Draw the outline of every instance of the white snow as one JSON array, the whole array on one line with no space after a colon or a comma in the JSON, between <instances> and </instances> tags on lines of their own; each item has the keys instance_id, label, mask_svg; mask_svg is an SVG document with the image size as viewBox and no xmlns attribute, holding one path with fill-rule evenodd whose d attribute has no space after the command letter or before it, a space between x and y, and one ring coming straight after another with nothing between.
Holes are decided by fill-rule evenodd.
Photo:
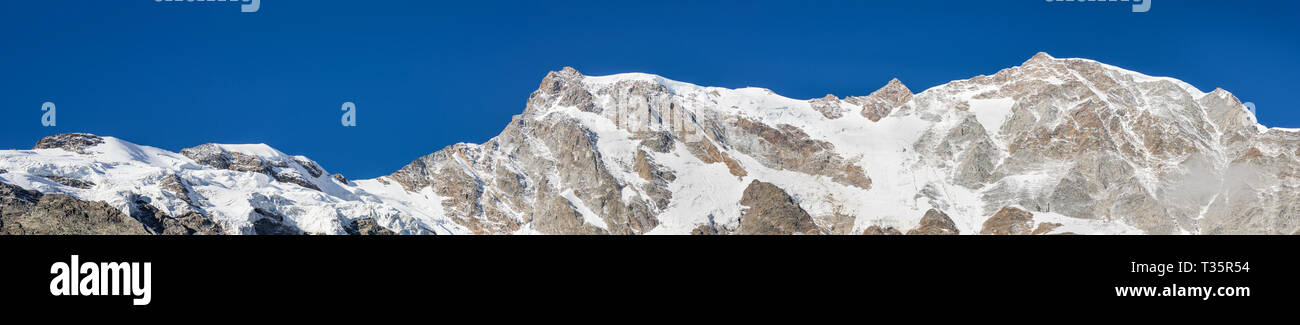
<instances>
[{"instance_id":1,"label":"white snow","mask_svg":"<svg viewBox=\"0 0 1300 325\"><path fill-rule=\"evenodd\" d=\"M1010 118L1011 110L1015 103L1015 100L1010 98L1004 98L1000 99L976 99L970 100L970 111L975 114L976 118L986 130L996 137L1005 121Z\"/></svg>"}]
</instances>

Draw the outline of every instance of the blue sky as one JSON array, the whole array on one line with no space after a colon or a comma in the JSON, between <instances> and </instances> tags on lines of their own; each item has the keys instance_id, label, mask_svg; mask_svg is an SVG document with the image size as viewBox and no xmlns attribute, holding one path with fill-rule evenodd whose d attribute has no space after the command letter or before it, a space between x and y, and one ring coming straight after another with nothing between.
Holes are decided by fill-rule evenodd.
<instances>
[{"instance_id":1,"label":"blue sky","mask_svg":"<svg viewBox=\"0 0 1300 325\"><path fill-rule=\"evenodd\" d=\"M0 87L0 148L28 149L43 136L66 132L90 132L175 151L204 143L267 143L287 153L308 155L330 170L357 179L389 174L413 159L457 142L480 143L496 135L519 112L546 72L571 65L589 76L641 71L701 85L732 87L758 86L795 98L865 95L895 76L917 92L952 80L988 74L1017 65L1041 50L1059 57L1087 57L1148 74L1179 78L1207 91L1220 86L1257 105L1261 121L1267 126L1300 127L1300 114L1294 108L1295 74L1300 71L1300 19L1293 1L1155 1L1149 13L1132 13L1124 3L1050 3L1040 0L942 1L356 1L263 0L258 13L243 13L232 3L161 3L150 0L44 0L7 2L0 14ZM340 107L345 100L357 103L358 127L340 126ZM48 100L58 106L58 126L42 127L40 106Z\"/></svg>"}]
</instances>

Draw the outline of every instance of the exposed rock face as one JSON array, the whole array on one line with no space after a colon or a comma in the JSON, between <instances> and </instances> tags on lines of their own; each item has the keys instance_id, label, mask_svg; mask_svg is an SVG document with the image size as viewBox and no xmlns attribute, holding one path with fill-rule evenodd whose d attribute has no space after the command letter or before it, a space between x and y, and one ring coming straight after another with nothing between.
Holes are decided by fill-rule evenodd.
<instances>
[{"instance_id":1,"label":"exposed rock face","mask_svg":"<svg viewBox=\"0 0 1300 325\"><path fill-rule=\"evenodd\" d=\"M67 134L61 134L44 138L37 143L34 149L62 149L71 152L83 154L88 154L87 148L95 146L103 143L103 139L95 135L80 133L69 133Z\"/></svg>"},{"instance_id":2,"label":"exposed rock face","mask_svg":"<svg viewBox=\"0 0 1300 325\"><path fill-rule=\"evenodd\" d=\"M987 235L1022 235L1031 234L1034 230L1034 225L1033 214L1027 211L1013 207L1005 207L985 221L980 234Z\"/></svg>"},{"instance_id":3,"label":"exposed rock face","mask_svg":"<svg viewBox=\"0 0 1300 325\"><path fill-rule=\"evenodd\" d=\"M373 218L363 218L351 221L350 225L347 229L350 235L361 235L365 236L380 235L396 235L396 233L379 225Z\"/></svg>"},{"instance_id":4,"label":"exposed rock face","mask_svg":"<svg viewBox=\"0 0 1300 325\"><path fill-rule=\"evenodd\" d=\"M66 195L56 194L44 195L38 192L28 191L16 186L0 183L0 224L3 234L12 235L144 235L149 234L140 223L103 202L93 202L83 201Z\"/></svg>"},{"instance_id":5,"label":"exposed rock face","mask_svg":"<svg viewBox=\"0 0 1300 325\"><path fill-rule=\"evenodd\" d=\"M777 169L797 171L809 174L827 176L836 182L870 190L871 180L862 168L838 155L830 143L813 139L801 129L790 125L781 125L773 127L741 117L736 122L735 134L729 136L736 149L759 160L766 166Z\"/></svg>"},{"instance_id":6,"label":"exposed rock face","mask_svg":"<svg viewBox=\"0 0 1300 325\"><path fill-rule=\"evenodd\" d=\"M192 206L196 205L192 196L190 185L176 174L168 174L159 183L161 188L169 192L188 204Z\"/></svg>"},{"instance_id":7,"label":"exposed rock face","mask_svg":"<svg viewBox=\"0 0 1300 325\"><path fill-rule=\"evenodd\" d=\"M931 209L925 213L921 220L920 225L915 229L908 231L906 235L958 235L960 232L950 217L943 212L935 209Z\"/></svg>"},{"instance_id":8,"label":"exposed rock face","mask_svg":"<svg viewBox=\"0 0 1300 325\"><path fill-rule=\"evenodd\" d=\"M887 85L865 97L849 97L845 101L862 107L861 115L869 119L873 122L877 122L882 119L889 116L893 111L904 105L913 98L914 94L902 82L895 78L888 82Z\"/></svg>"},{"instance_id":9,"label":"exposed rock face","mask_svg":"<svg viewBox=\"0 0 1300 325\"><path fill-rule=\"evenodd\" d=\"M811 100L809 102L814 110L818 111L820 113L825 117L829 119L837 119L843 117L844 109L840 104L840 99L832 94L827 94L825 97Z\"/></svg>"},{"instance_id":10,"label":"exposed rock face","mask_svg":"<svg viewBox=\"0 0 1300 325\"><path fill-rule=\"evenodd\" d=\"M1056 223L1039 223L1035 229L1035 223L1032 213L1015 207L1005 207L984 222L980 234L985 235L1040 235L1047 234L1063 225Z\"/></svg>"},{"instance_id":11,"label":"exposed rock face","mask_svg":"<svg viewBox=\"0 0 1300 325\"><path fill-rule=\"evenodd\" d=\"M782 189L772 184L754 180L746 189L740 203L748 208L741 216L738 234L747 235L777 235L816 234L820 233L810 216Z\"/></svg>"},{"instance_id":12,"label":"exposed rock face","mask_svg":"<svg viewBox=\"0 0 1300 325\"><path fill-rule=\"evenodd\" d=\"M600 113L592 101L592 94L580 84L584 77L575 68L566 67L559 71L550 72L543 80L538 90L529 97L528 107L543 107L555 105L575 107L582 111Z\"/></svg>"},{"instance_id":13,"label":"exposed rock face","mask_svg":"<svg viewBox=\"0 0 1300 325\"><path fill-rule=\"evenodd\" d=\"M862 235L903 235L902 232L893 227L881 227L876 225L872 225L865 229Z\"/></svg>"},{"instance_id":14,"label":"exposed rock face","mask_svg":"<svg viewBox=\"0 0 1300 325\"><path fill-rule=\"evenodd\" d=\"M163 231L159 234L166 235L222 235L224 232L222 226L216 223L207 216L200 213L191 211L176 217L163 219Z\"/></svg>"},{"instance_id":15,"label":"exposed rock face","mask_svg":"<svg viewBox=\"0 0 1300 325\"><path fill-rule=\"evenodd\" d=\"M75 178L60 176L50 175L45 175L41 177L62 185L82 189L88 189L94 186L95 184L91 182L87 181L83 181Z\"/></svg>"},{"instance_id":16,"label":"exposed rock face","mask_svg":"<svg viewBox=\"0 0 1300 325\"><path fill-rule=\"evenodd\" d=\"M261 157L228 151L216 144L205 144L199 146L182 150L181 154L203 165L215 168L235 171L265 174L280 182L293 184L319 191L319 187L308 180L298 171L300 167L313 177L320 177L324 171L314 162L300 158L272 160Z\"/></svg>"}]
</instances>

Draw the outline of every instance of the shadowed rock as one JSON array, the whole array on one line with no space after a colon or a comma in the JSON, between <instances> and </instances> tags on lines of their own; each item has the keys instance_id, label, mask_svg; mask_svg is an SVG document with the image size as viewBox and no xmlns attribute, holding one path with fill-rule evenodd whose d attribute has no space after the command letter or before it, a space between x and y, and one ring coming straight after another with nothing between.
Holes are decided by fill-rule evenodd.
<instances>
[{"instance_id":1,"label":"shadowed rock","mask_svg":"<svg viewBox=\"0 0 1300 325\"><path fill-rule=\"evenodd\" d=\"M38 141L33 149L62 149L71 152L82 154L88 154L87 149L103 143L103 139L95 135L82 133L70 133L66 134L62 134L46 137Z\"/></svg>"},{"instance_id":2,"label":"shadowed rock","mask_svg":"<svg viewBox=\"0 0 1300 325\"><path fill-rule=\"evenodd\" d=\"M893 227L881 227L876 225L872 225L864 230L863 235L903 235L903 233Z\"/></svg>"},{"instance_id":3,"label":"shadowed rock","mask_svg":"<svg viewBox=\"0 0 1300 325\"><path fill-rule=\"evenodd\" d=\"M28 191L16 186L0 183L0 233L11 235L145 235L149 233L142 224L104 202L92 202L80 200L70 196L58 194L45 195L34 191Z\"/></svg>"},{"instance_id":4,"label":"shadowed rock","mask_svg":"<svg viewBox=\"0 0 1300 325\"><path fill-rule=\"evenodd\" d=\"M365 236L376 235L396 235L396 233L379 225L374 218L363 218L350 221L349 227L345 228L349 235L361 235Z\"/></svg>"},{"instance_id":5,"label":"shadowed rock","mask_svg":"<svg viewBox=\"0 0 1300 325\"><path fill-rule=\"evenodd\" d=\"M738 234L747 235L775 235L816 234L820 233L810 216L783 190L773 184L754 180L744 191L740 204L748 208L742 213Z\"/></svg>"}]
</instances>

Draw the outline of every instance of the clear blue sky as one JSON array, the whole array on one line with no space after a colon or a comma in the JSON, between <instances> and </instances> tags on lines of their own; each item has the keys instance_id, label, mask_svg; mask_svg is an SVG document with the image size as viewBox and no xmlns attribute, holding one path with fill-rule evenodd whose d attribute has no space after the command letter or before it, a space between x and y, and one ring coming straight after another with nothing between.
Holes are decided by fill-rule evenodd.
<instances>
[{"instance_id":1,"label":"clear blue sky","mask_svg":"<svg viewBox=\"0 0 1300 325\"><path fill-rule=\"evenodd\" d=\"M330 170L356 179L388 175L413 159L457 142L482 142L494 136L519 112L546 72L570 65L589 75L642 71L696 84L728 87L761 86L793 98L867 94L897 76L915 91L1013 66L1044 50L1058 57L1087 57L1152 75L1177 77L1207 91L1220 86L1258 105L1260 119L1268 126L1300 127L1300 114L1295 110L1296 76L1300 69L1300 19L1295 1L1155 1L1151 12L1136 14L1123 3L1048 3L1042 0L942 1L509 1L352 1L263 0L259 13L240 13L236 3L161 3L150 0L6 0L0 22L0 148L28 149L43 136L66 132L90 132L175 151L203 143L267 143L287 153L308 155ZM340 105L347 100L358 104L358 127L340 127ZM42 128L40 105L48 100L58 105L58 126Z\"/></svg>"}]
</instances>

